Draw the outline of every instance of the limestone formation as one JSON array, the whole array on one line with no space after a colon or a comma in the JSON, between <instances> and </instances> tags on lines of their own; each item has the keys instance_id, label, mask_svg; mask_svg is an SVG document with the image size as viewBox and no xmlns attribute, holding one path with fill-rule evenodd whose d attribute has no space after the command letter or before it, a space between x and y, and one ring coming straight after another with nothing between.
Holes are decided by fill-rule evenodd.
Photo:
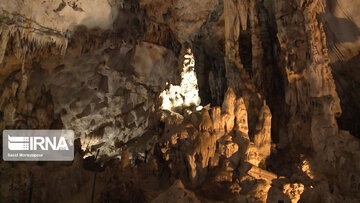
<instances>
[{"instance_id":1,"label":"limestone formation","mask_svg":"<svg viewBox=\"0 0 360 203\"><path fill-rule=\"evenodd\" d=\"M270 156L271 150L271 113L269 108L264 101L264 104L260 111L259 119L257 128L258 132L255 134L254 139L254 143L258 150L261 161L259 162L263 162Z\"/></svg>"},{"instance_id":2,"label":"limestone formation","mask_svg":"<svg viewBox=\"0 0 360 203\"><path fill-rule=\"evenodd\" d=\"M295 203L299 201L302 193L303 193L304 189L304 185L300 183L294 183L292 184L288 184L284 185L284 187L283 192L289 196L291 200L292 203Z\"/></svg>"},{"instance_id":3,"label":"limestone formation","mask_svg":"<svg viewBox=\"0 0 360 203\"><path fill-rule=\"evenodd\" d=\"M241 133L241 135L247 135L248 133L248 119L246 107L243 99L242 98L238 98L236 101L235 108L235 112L236 124L235 129L237 133Z\"/></svg>"},{"instance_id":4,"label":"limestone formation","mask_svg":"<svg viewBox=\"0 0 360 203\"><path fill-rule=\"evenodd\" d=\"M230 87L227 92L225 94L224 102L222 106L222 125L226 132L227 133L231 131L234 127L234 123L235 117L234 113L235 107L236 96Z\"/></svg>"},{"instance_id":5,"label":"limestone formation","mask_svg":"<svg viewBox=\"0 0 360 203\"><path fill-rule=\"evenodd\" d=\"M192 192L185 189L184 186L180 180L176 180L174 184L165 192L161 194L151 202L157 203L174 202L182 203L185 202L189 202L200 203L200 202L197 198Z\"/></svg>"},{"instance_id":6,"label":"limestone formation","mask_svg":"<svg viewBox=\"0 0 360 203\"><path fill-rule=\"evenodd\" d=\"M50 0L44 1L22 0L0 1L0 131L7 129L70 129L75 131L75 157L73 162L0 162L0 202L245 202L360 202L360 118L360 80L358 67L360 63L360 28L359 2L351 0L140 0L133 1L115 0Z\"/></svg>"},{"instance_id":7,"label":"limestone formation","mask_svg":"<svg viewBox=\"0 0 360 203\"><path fill-rule=\"evenodd\" d=\"M0 63L3 61L6 49L9 42L13 44L13 51L15 56L19 59L24 60L26 56L31 54L34 52L44 52L44 48L45 49L53 45L58 54L64 55L67 48L68 42L64 32L59 31L44 27L40 25L35 21L26 18L20 15L16 15L9 12L0 8L0 15L2 19L1 26L1 36L0 59Z\"/></svg>"},{"instance_id":8,"label":"limestone formation","mask_svg":"<svg viewBox=\"0 0 360 203\"><path fill-rule=\"evenodd\" d=\"M179 107L187 107L193 105L198 106L200 103L200 99L198 94L198 90L196 74L194 70L195 62L193 54L190 48L188 48L184 56L183 69L181 75L181 81L180 86L170 84L169 88L163 91L161 95L162 99L162 104L161 108L165 110L170 110L175 111Z\"/></svg>"}]
</instances>

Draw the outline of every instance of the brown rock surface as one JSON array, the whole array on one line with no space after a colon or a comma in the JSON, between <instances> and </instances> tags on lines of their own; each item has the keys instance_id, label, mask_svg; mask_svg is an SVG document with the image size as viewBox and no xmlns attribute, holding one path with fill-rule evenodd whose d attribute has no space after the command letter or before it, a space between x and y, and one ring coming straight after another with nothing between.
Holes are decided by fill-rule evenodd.
<instances>
[{"instance_id":1,"label":"brown rock surface","mask_svg":"<svg viewBox=\"0 0 360 203\"><path fill-rule=\"evenodd\" d=\"M359 73L360 29L359 0L176 0L163 1L157 0L52 0L46 1L14 0L0 2L0 130L9 129L71 129L75 131L75 159L71 162L0 162L0 202L24 202L30 198L34 202L91 202L94 172L96 173L94 202L360 202L360 118L360 80Z\"/></svg>"}]
</instances>

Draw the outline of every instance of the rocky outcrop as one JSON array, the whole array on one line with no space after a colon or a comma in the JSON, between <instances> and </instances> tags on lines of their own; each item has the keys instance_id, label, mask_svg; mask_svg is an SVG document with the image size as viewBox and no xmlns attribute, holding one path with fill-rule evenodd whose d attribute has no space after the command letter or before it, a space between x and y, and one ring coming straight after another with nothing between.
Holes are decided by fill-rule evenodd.
<instances>
[{"instance_id":1,"label":"rocky outcrop","mask_svg":"<svg viewBox=\"0 0 360 203\"><path fill-rule=\"evenodd\" d=\"M335 82L337 91L341 101L342 115L337 119L339 127L342 129L350 131L352 135L359 137L359 125L357 125L358 121L356 116L359 111L359 103L357 100L357 88L359 87L357 78L358 74L357 71L359 56L360 19L357 11L360 5L359 2L349 1L337 1L328 1L324 12L321 16L321 20L324 24L324 28L326 35L327 44L331 67Z\"/></svg>"},{"instance_id":2,"label":"rocky outcrop","mask_svg":"<svg viewBox=\"0 0 360 203\"><path fill-rule=\"evenodd\" d=\"M147 14L150 18L152 22L155 22L160 24L164 23L169 25L170 29L175 33L177 38L181 43L188 42L192 38L196 36L199 31L201 26L204 24L208 17L209 13L213 10L219 5L218 1L207 0L200 2L193 0L189 1L181 0L174 0L165 2L158 0L153 1L151 0L141 0L140 5L144 6Z\"/></svg>"},{"instance_id":3,"label":"rocky outcrop","mask_svg":"<svg viewBox=\"0 0 360 203\"><path fill-rule=\"evenodd\" d=\"M341 113L339 101L328 63L328 59L325 39L325 35L322 24L316 20L316 14L322 11L324 3L320 1L310 3L305 3L296 5L303 10L294 12L294 17L288 14L291 7L289 3L277 2L278 19L277 17L278 27L278 36L280 44L284 54L284 63L289 65L285 67L287 74L288 85L286 92L286 101L290 106L290 113L291 115L289 127L289 141L293 143L297 143L297 139L302 139L301 143L305 144L304 140L308 139L308 145L312 145L317 150L323 148L325 137L331 135L323 135L330 133L334 135L337 128L334 118L335 115ZM301 115L312 119L307 119L310 123L308 128L300 127L298 123L301 119ZM326 133L319 132L326 127L329 131ZM320 112L315 110L318 106L322 106ZM310 137L311 141L307 135L312 133L315 135ZM307 60L297 60L300 59L307 59L306 55L311 57ZM297 34L299 29L302 29L301 34ZM299 138L302 134L305 136ZM327 110L322 108L330 108Z\"/></svg>"},{"instance_id":4,"label":"rocky outcrop","mask_svg":"<svg viewBox=\"0 0 360 203\"><path fill-rule=\"evenodd\" d=\"M270 156L271 140L271 134L270 130L271 122L271 114L265 102L261 111L258 126L258 131L253 140L249 139L247 123L247 111L242 97L238 99L230 87L225 95L223 106L210 108L211 115L206 108L200 113L194 111L189 115L185 115L182 119L175 122L168 122L166 119L174 119L165 117L165 134L159 141L159 151L172 174L180 174L184 184L190 187L201 187L204 192L215 186L229 193L238 193L242 191L240 185L245 184L248 178L258 179L265 181L263 186L267 188L265 194L270 187L272 180L278 177L265 169L265 160ZM258 198L263 199L267 197L261 194ZM258 167L261 162L262 169ZM199 123L197 126L193 124Z\"/></svg>"},{"instance_id":5,"label":"rocky outcrop","mask_svg":"<svg viewBox=\"0 0 360 203\"><path fill-rule=\"evenodd\" d=\"M155 199L151 202L157 203L156 202L162 203L163 202L176 202L180 203L187 202L191 202L200 203L200 202L197 198L192 192L185 189L184 186L180 180L177 180L167 191L161 194Z\"/></svg>"},{"instance_id":6,"label":"rocky outcrop","mask_svg":"<svg viewBox=\"0 0 360 203\"><path fill-rule=\"evenodd\" d=\"M99 158L104 154L117 154L121 151L115 150L110 150L111 146L115 146L122 143L125 143L134 138L144 134L149 124L149 118L154 109L156 99L152 93L159 91L166 81L171 80L172 71L169 67L174 64L176 59L172 52L163 47L152 44L144 43L133 47L125 43L119 49L119 53L118 57L125 57L133 51L133 56L136 61L132 64L123 63L122 65L132 68L135 75L131 77L127 77L126 73L121 73L111 68L117 59L111 58L111 50L101 56L97 54L93 55L85 55L79 60L88 61L84 64L80 63L71 56L65 58L66 63L62 64L46 77L45 83L53 93L56 111L61 113L61 118L66 128L73 129L79 133L78 137L81 137L83 150L93 153L97 150L91 146L102 149ZM147 56L150 50L153 57ZM143 60L137 60L140 56ZM73 88L77 86L82 88ZM152 81L156 78L156 82ZM61 87L61 91L57 90Z\"/></svg>"},{"instance_id":7,"label":"rocky outcrop","mask_svg":"<svg viewBox=\"0 0 360 203\"><path fill-rule=\"evenodd\" d=\"M304 147L314 150L317 170L324 171L338 171L336 164L342 157L334 154L342 153L343 149L335 144L330 144L332 139L338 140L341 136L344 141L352 138L345 136L343 131L339 131L335 118L341 114L339 99L335 89L335 84L332 77L326 45L326 39L323 24L316 19L316 14L324 12L325 1L303 2L296 4L285 3L279 1L277 4L277 11L278 37L282 50L285 67L287 73L286 102L289 104L291 117L288 125L289 129L289 134L288 141L292 144L300 144ZM357 150L350 152L356 156L347 157L353 161L357 159ZM339 189L347 187L342 183L338 182ZM291 12L293 4L298 10ZM352 171L357 166L352 166L348 171Z\"/></svg>"},{"instance_id":8,"label":"rocky outcrop","mask_svg":"<svg viewBox=\"0 0 360 203\"><path fill-rule=\"evenodd\" d=\"M54 105L50 91L43 85L37 88L33 87L29 85L30 75L23 63L21 70L11 74L4 82L1 88L0 104L0 108L2 119L0 122L0 129L41 129L60 128L63 126L59 115L54 112Z\"/></svg>"},{"instance_id":9,"label":"rocky outcrop","mask_svg":"<svg viewBox=\"0 0 360 203\"><path fill-rule=\"evenodd\" d=\"M360 16L357 11L360 6L359 2L344 0L346 1L332 0L327 2L325 9L321 16L326 32L327 38L327 45L329 54L330 62L333 63L339 61L347 61L353 57L357 55L360 47Z\"/></svg>"},{"instance_id":10,"label":"rocky outcrop","mask_svg":"<svg viewBox=\"0 0 360 203\"><path fill-rule=\"evenodd\" d=\"M26 55L34 53L34 52L38 54L44 51L45 48L53 46L56 53L64 55L67 47L68 41L64 33L56 30L39 25L36 21L33 21L22 16L13 14L1 9L0 11L0 15L2 19L1 26L1 36L0 59L0 64L3 60L7 46L10 41L14 55L19 59L25 60Z\"/></svg>"}]
</instances>

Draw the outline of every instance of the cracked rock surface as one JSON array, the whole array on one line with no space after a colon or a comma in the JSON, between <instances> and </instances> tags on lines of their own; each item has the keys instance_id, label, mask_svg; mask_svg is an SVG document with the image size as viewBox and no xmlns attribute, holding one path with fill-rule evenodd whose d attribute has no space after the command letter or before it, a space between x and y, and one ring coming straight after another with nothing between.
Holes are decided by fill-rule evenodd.
<instances>
[{"instance_id":1,"label":"cracked rock surface","mask_svg":"<svg viewBox=\"0 0 360 203\"><path fill-rule=\"evenodd\" d=\"M359 0L181 0L52 0L46 1L16 0L10 1L0 0L0 130L9 129L70 129L75 131L75 157L73 162L0 162L0 202L26 202L30 199L34 202L92 202L91 187L96 186L93 198L94 202L335 202L359 202L360 196L360 77L360 27Z\"/></svg>"}]
</instances>

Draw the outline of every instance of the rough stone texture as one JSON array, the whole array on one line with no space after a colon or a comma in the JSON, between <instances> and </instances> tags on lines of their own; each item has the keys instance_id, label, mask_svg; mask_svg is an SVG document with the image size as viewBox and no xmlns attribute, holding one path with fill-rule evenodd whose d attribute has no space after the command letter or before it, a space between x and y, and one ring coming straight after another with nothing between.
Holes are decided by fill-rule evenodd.
<instances>
[{"instance_id":1,"label":"rough stone texture","mask_svg":"<svg viewBox=\"0 0 360 203\"><path fill-rule=\"evenodd\" d=\"M351 0L346 0L342 1L336 0L329 0L326 5L325 11L322 17L324 22L327 36L327 44L329 51L329 55L331 63L338 61L346 61L359 54L360 44L360 16L358 10L360 7L360 2Z\"/></svg>"},{"instance_id":2,"label":"rough stone texture","mask_svg":"<svg viewBox=\"0 0 360 203\"><path fill-rule=\"evenodd\" d=\"M173 53L163 47L157 45L146 43L142 43L134 47L128 45L124 43L116 50L102 51L89 55L85 55L80 58L73 59L73 56L65 57L64 62L59 69L44 76L46 78L44 82L53 93L55 111L61 113L61 118L65 127L76 131L81 138L83 150L88 150L93 151L99 148L103 149L100 155L105 154L112 156L112 153L119 153L119 151L111 148L121 143L125 143L133 138L138 137L144 134L149 124L148 118L153 111L156 100L152 92L158 92L165 85L165 81L171 80L172 72L171 67L176 63L176 59ZM137 63L128 64L124 63L116 64L117 67L134 72L133 76L129 77L124 73L118 71L112 67L116 59L112 58L112 51L118 51L117 57L124 58L133 51L133 59ZM90 149L95 144L96 148ZM141 60L137 59L141 56Z\"/></svg>"},{"instance_id":3,"label":"rough stone texture","mask_svg":"<svg viewBox=\"0 0 360 203\"><path fill-rule=\"evenodd\" d=\"M357 68L359 63L360 37L360 20L359 13L360 3L357 1L328 1L325 9L325 13L320 17L324 23L324 28L326 33L327 45L329 52L330 64L332 68L337 91L341 100L341 106L343 113L338 120L339 127L342 129L349 130L351 134L359 137L360 135L358 121L356 116L359 111L359 102L357 102L357 90L359 87L357 76L358 76Z\"/></svg>"},{"instance_id":4,"label":"rough stone texture","mask_svg":"<svg viewBox=\"0 0 360 203\"><path fill-rule=\"evenodd\" d=\"M189 39L193 38L199 32L200 28L206 21L210 12L216 8L219 3L218 1L206 0L200 2L195 0L173 0L164 2L160 0L141 0L139 5L143 5L146 9L146 12L152 21L159 23L164 23L168 24L170 28L176 35L179 41L182 43L189 41Z\"/></svg>"},{"instance_id":5,"label":"rough stone texture","mask_svg":"<svg viewBox=\"0 0 360 203\"><path fill-rule=\"evenodd\" d=\"M287 76L286 102L290 107L290 112L291 116L289 126L289 142L297 143L297 139L302 139L301 143L306 144L306 140L309 140L309 145L312 144L315 150L323 148L325 136L332 136L327 134L331 133L334 135L337 127L334 121L334 116L341 113L339 99L335 90L335 86L328 63L329 61L325 41L325 35L322 24L316 20L316 13L321 11L324 5L320 0L312 3L305 3L298 5L294 4L303 10L296 11L291 15L288 14L292 8L290 3L278 2L277 7L278 36L280 44L284 54L284 60ZM301 127L297 124L302 120L300 116L303 116L310 125L308 128ZM322 128L326 128L329 132L320 132ZM313 132L315 136L310 136L310 141L308 134ZM311 57L307 60L297 60L308 57L307 56ZM303 133L304 137L298 137ZM313 119L306 119L307 117Z\"/></svg>"},{"instance_id":6,"label":"rough stone texture","mask_svg":"<svg viewBox=\"0 0 360 203\"><path fill-rule=\"evenodd\" d=\"M200 203L200 202L192 192L185 189L184 186L180 180L176 180L174 184L165 192L161 194L155 199L152 202L156 203L171 202L185 203L189 202Z\"/></svg>"},{"instance_id":7,"label":"rough stone texture","mask_svg":"<svg viewBox=\"0 0 360 203\"><path fill-rule=\"evenodd\" d=\"M288 141L292 144L302 144L304 148L309 148L315 151L314 165L317 170L330 172L329 179L334 174L338 173L338 175L342 173L337 164L342 158L345 163L345 157L341 156L345 149L336 144L333 140L343 139L345 146L346 140L350 140L355 139L344 132L339 130L335 119L341 112L339 99L335 89L335 84L332 76L327 53L325 31L324 33L323 24L316 19L316 14L323 12L326 5L324 1L286 3L279 1L277 3L277 12L278 36L284 59L285 68L287 73L286 101L290 106L289 136ZM358 160L358 149L355 149L348 158L350 162ZM338 186L341 191L349 191L345 182L338 182ZM359 169L355 165L348 169L348 172ZM293 11L292 6L296 6L299 10ZM305 58L307 60L298 60ZM350 178L350 174L346 175Z\"/></svg>"},{"instance_id":8,"label":"rough stone texture","mask_svg":"<svg viewBox=\"0 0 360 203\"><path fill-rule=\"evenodd\" d=\"M255 138L255 143L249 140L247 132L247 126L243 124L247 119L246 109L242 98L237 99L232 89L228 89L225 95L224 103L221 108L215 107L211 109L211 118L207 109L204 109L201 114L195 111L183 119L176 122L176 125L172 124L165 126L165 133L159 141L159 151L172 174L182 174L180 176L186 185L192 188L200 187L205 194L214 187L222 190L228 193L237 193L237 187L242 184L246 184L246 177L264 180L267 183L257 187L264 187L266 191L270 188L271 180L277 177L271 173L259 168L254 170L252 167L256 167L270 155L269 150L271 146L270 135L271 116L268 107L264 104L259 121L259 132ZM199 120L199 126L195 126L191 118L195 116ZM221 123L221 125L215 126L213 124ZM186 171L189 171L189 176L186 176ZM238 173L242 175L233 177ZM228 185L233 182L236 185Z\"/></svg>"},{"instance_id":9,"label":"rough stone texture","mask_svg":"<svg viewBox=\"0 0 360 203\"><path fill-rule=\"evenodd\" d=\"M6 202L25 202L33 189L32 202L90 202L93 174L97 173L94 202L357 202L360 198L360 175L359 106L359 28L358 1L350 0L254 0L184 1L137 0L133 1L111 0L86 1L82 0L20 1L0 1L0 129L73 129L76 134L76 153L74 162L19 163L0 162L0 200ZM175 104L176 108L163 108L166 103L163 92L179 90L167 98L168 103Z\"/></svg>"},{"instance_id":10,"label":"rough stone texture","mask_svg":"<svg viewBox=\"0 0 360 203\"><path fill-rule=\"evenodd\" d=\"M80 25L84 25L89 28L98 27L104 29L111 28L113 22L117 15L118 9L123 6L123 1L113 1L95 0L90 4L82 0L64 0L36 1L26 0L24 1L17 0L9 2L5 1L0 2L0 7L11 13L20 15L30 19L45 27L51 28L64 33L67 29L71 30Z\"/></svg>"}]
</instances>

